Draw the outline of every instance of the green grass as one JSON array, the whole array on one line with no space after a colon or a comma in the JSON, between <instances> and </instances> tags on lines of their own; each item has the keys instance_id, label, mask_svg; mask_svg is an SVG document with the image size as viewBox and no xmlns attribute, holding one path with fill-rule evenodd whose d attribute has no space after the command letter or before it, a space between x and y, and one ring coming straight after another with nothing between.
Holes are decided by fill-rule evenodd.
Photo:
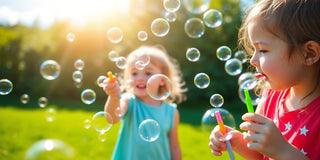
<instances>
[{"instance_id":1,"label":"green grass","mask_svg":"<svg viewBox=\"0 0 320 160\"><path fill-rule=\"evenodd\" d=\"M104 142L100 141L98 134L93 128L85 129L83 121L92 117L95 111L73 110L62 109L56 106L49 105L48 107L57 107L56 112L57 111L55 120L51 122L46 121L45 114L46 108L26 109L18 108L14 106L0 106L0 160L14 160L23 159L28 148L30 148L34 143L44 139L57 139L61 140L73 148L76 152L76 160L92 160L103 160L110 159L116 140L118 131L120 124L113 125L111 129L107 133L107 137ZM210 133L202 129L200 125L196 125L182 121L179 126L179 139L182 151L182 157L184 160L207 159L225 160L229 159L227 152L223 152L223 156L219 157L212 155L208 146L209 139L208 138ZM190 118L199 118L199 114L195 114L196 112L189 110L181 110L180 113L183 121L187 115ZM193 120L196 122L200 122L201 116L200 119ZM240 157L236 155L236 159L244 159Z\"/></svg>"}]
</instances>

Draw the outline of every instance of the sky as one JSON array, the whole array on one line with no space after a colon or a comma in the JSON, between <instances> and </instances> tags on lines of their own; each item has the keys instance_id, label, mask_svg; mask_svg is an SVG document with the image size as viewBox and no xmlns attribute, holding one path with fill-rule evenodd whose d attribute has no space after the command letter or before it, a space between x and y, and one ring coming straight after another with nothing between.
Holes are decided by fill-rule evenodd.
<instances>
[{"instance_id":1,"label":"sky","mask_svg":"<svg viewBox=\"0 0 320 160\"><path fill-rule=\"evenodd\" d=\"M82 22L87 19L100 17L105 14L111 14L114 9L126 11L124 10L128 10L130 0L0 0L0 25L6 25L13 26L19 23L20 24L28 26L33 26L37 21L37 25L44 29L49 27L56 21L66 19L70 19L76 21Z\"/></svg>"}]
</instances>

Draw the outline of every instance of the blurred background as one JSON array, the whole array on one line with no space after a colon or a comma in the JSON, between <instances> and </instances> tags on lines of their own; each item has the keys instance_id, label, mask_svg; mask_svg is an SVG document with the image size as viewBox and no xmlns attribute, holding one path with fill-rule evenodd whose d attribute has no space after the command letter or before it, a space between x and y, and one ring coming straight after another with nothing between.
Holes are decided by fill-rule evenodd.
<instances>
[{"instance_id":1,"label":"blurred background","mask_svg":"<svg viewBox=\"0 0 320 160\"><path fill-rule=\"evenodd\" d=\"M6 107L11 106L22 109L39 109L38 102L39 97L47 97L49 105L62 109L88 111L96 112L102 109L107 96L97 84L97 78L102 75L106 75L107 71L111 71L116 75L120 74L122 70L109 57L109 52L114 51L123 57L141 45L162 45L172 57L178 60L188 91L186 92L187 100L178 105L181 115L181 122L197 126L201 126L201 118L205 111L211 108L210 97L217 93L223 96L224 100L223 108L228 110L235 118L238 126L241 121L240 116L246 112L245 104L240 100L238 90L238 78L240 74L232 75L228 74L225 69L225 62L217 57L217 49L222 46L228 46L231 50L231 58L234 58L236 52L240 50L237 46L238 31L244 12L255 0L181 0L179 8L174 8L174 3L166 7L165 0L51 0L44 1L38 0L0 0L0 79L9 79L13 85L12 91L6 95L0 95L0 107ZM203 23L204 28L198 37L192 37L191 33L186 33L186 23L193 18L203 19L205 12L214 8L222 14L221 25L211 27ZM53 80L44 79L40 73L40 65L47 60L55 60L60 66L61 70L59 76ZM169 25L169 32L163 36L159 36L152 31L151 24L158 18L164 18ZM210 83L208 87L202 89L196 86L194 82L195 75L199 73L206 73L210 78ZM82 70L83 77L80 84L76 84L72 76L76 69L74 64L80 58L85 64ZM88 104L82 102L80 96L84 89L92 89L96 92L95 102ZM118 42L111 41L108 36L108 31L115 26L122 31L122 39ZM186 53L189 48L197 48L201 55L198 61L189 61ZM20 98L22 94L28 94L31 100L26 104L22 104ZM147 33L147 38L143 41L137 36L140 31ZM242 73L248 71L248 63L242 63ZM0 154L4 155L10 153L3 145ZM0 123L5 123L5 118ZM208 142L207 136L204 141Z\"/></svg>"}]
</instances>

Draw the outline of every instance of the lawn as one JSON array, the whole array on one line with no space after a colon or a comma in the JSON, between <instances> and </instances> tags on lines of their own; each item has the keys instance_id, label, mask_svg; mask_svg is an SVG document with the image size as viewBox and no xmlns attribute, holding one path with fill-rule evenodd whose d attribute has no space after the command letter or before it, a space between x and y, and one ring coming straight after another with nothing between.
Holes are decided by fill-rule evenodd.
<instances>
[{"instance_id":1,"label":"lawn","mask_svg":"<svg viewBox=\"0 0 320 160\"><path fill-rule=\"evenodd\" d=\"M117 136L118 130L120 124L113 125L110 130L106 133L105 141L102 141L97 132L92 128L86 129L84 126L84 120L89 119L94 115L95 111L76 109L71 110L54 105L50 105L45 108L24 108L10 105L0 106L0 160L13 160L24 159L26 151L36 142L45 139L57 139L62 141L75 150L75 159L79 160L93 159L95 160L110 159ZM179 138L182 151L182 157L184 160L207 159L215 159L220 160L229 159L227 152L223 152L223 156L219 157L212 155L208 146L208 142L209 132L203 130L200 125L202 111L188 110L180 110L181 118L181 122L179 125ZM46 110L49 108L56 108L56 113L55 120L51 122L46 120ZM188 119L193 119L194 124L185 121ZM240 157L236 155L236 159L244 159Z\"/></svg>"}]
</instances>

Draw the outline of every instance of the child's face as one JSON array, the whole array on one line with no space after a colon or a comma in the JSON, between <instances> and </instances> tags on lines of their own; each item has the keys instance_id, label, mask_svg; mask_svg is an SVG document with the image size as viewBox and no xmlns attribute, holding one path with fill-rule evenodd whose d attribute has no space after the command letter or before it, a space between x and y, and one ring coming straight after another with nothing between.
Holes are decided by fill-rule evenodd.
<instances>
[{"instance_id":1,"label":"child's face","mask_svg":"<svg viewBox=\"0 0 320 160\"><path fill-rule=\"evenodd\" d=\"M250 61L251 64L256 67L257 72L263 74L268 86L275 90L282 90L298 84L303 77L303 73L305 73L304 68L303 62L304 60L296 50L293 51L293 53L289 53L289 49L287 43L271 33L264 29L258 24L262 23L251 22L248 27L248 32L251 44L254 48L254 53Z\"/></svg>"},{"instance_id":2,"label":"child's face","mask_svg":"<svg viewBox=\"0 0 320 160\"><path fill-rule=\"evenodd\" d=\"M130 68L129 73L130 71L129 82L130 80L129 87L137 97L143 97L148 96L146 89L148 79L152 76L152 75L161 73L161 72L160 68L156 66L151 63L148 64L148 65L141 70L133 66L129 66Z\"/></svg>"}]
</instances>

